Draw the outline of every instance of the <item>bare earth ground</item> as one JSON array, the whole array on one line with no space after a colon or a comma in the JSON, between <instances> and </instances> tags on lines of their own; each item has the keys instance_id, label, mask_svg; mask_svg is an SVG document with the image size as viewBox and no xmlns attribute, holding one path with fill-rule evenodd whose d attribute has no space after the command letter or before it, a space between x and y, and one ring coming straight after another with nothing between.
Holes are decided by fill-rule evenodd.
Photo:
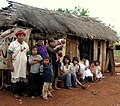
<instances>
[{"instance_id":1,"label":"bare earth ground","mask_svg":"<svg viewBox=\"0 0 120 106\"><path fill-rule=\"evenodd\" d=\"M22 103L20 104L19 100L16 100L12 95L10 91L0 91L0 106L20 106L18 105L27 106L120 106L120 75L115 75L111 76L108 74L106 74L102 81L98 82L87 83L88 87L86 90L84 90L80 87L76 88L74 88L71 90L66 89L62 88L59 90L53 92L54 97L47 101L44 100L39 97L32 99L28 97L22 97ZM95 95L91 92L95 91L96 93L96 95ZM120 68L116 70L119 71Z\"/></svg>"}]
</instances>

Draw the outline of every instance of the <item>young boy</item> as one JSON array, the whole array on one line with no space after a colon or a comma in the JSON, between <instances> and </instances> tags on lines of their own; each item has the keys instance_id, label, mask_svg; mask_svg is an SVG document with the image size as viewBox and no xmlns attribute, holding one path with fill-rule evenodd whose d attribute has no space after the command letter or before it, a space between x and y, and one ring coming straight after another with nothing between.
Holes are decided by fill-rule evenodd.
<instances>
[{"instance_id":1,"label":"young boy","mask_svg":"<svg viewBox=\"0 0 120 106\"><path fill-rule=\"evenodd\" d=\"M43 86L42 95L43 99L48 100L49 100L48 97L48 96L53 97L52 93L51 95L52 89L52 84L54 77L52 64L49 63L50 59L48 56L45 56L43 59L43 65L40 66L40 70L42 66L43 70L43 75L42 75L44 83Z\"/></svg>"}]
</instances>

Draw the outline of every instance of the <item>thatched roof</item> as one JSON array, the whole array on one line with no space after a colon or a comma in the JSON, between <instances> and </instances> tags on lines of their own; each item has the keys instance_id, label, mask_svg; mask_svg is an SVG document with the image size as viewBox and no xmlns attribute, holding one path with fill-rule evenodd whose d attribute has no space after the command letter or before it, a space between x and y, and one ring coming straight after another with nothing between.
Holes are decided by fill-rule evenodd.
<instances>
[{"instance_id":1,"label":"thatched roof","mask_svg":"<svg viewBox=\"0 0 120 106\"><path fill-rule=\"evenodd\" d=\"M57 12L55 11L42 9L18 3L12 1L8 7L1 10L0 11L0 27L2 27L4 25L12 25L16 23L22 23L23 25L33 27L42 31L45 31L49 33L59 33L73 35L79 37L94 39L101 39L115 41L117 40L117 38L114 32L108 27L99 21L89 17L82 17L74 16L62 13Z\"/></svg>"}]
</instances>

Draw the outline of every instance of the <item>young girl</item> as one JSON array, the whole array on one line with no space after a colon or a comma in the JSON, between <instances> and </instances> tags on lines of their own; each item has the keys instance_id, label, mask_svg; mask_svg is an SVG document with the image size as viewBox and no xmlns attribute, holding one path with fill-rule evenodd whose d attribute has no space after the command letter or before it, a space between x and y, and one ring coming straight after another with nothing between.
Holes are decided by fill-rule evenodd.
<instances>
[{"instance_id":1,"label":"young girl","mask_svg":"<svg viewBox=\"0 0 120 106\"><path fill-rule=\"evenodd\" d=\"M87 65L85 61L87 58L86 57L85 55L83 59L82 59L84 63L80 63L80 72L82 76L81 75L83 82L84 80L87 81L87 79L92 79L93 81L93 75L90 70L89 67L89 61L87 60Z\"/></svg>"},{"instance_id":2,"label":"young girl","mask_svg":"<svg viewBox=\"0 0 120 106\"><path fill-rule=\"evenodd\" d=\"M86 85L85 87L77 78L77 74L79 77L80 73L80 68L79 61L78 57L73 57L73 59L71 65L70 70L72 81L72 86L75 87L76 87L77 83L84 89L86 89Z\"/></svg>"},{"instance_id":3,"label":"young girl","mask_svg":"<svg viewBox=\"0 0 120 106\"><path fill-rule=\"evenodd\" d=\"M79 59L77 57L73 57L73 58L72 62L70 66L70 70L72 81L72 86L75 87L76 87L77 83L76 78L77 80L76 72L77 74L80 70L80 67L78 63L79 63Z\"/></svg>"},{"instance_id":4,"label":"young girl","mask_svg":"<svg viewBox=\"0 0 120 106\"><path fill-rule=\"evenodd\" d=\"M65 55L63 59L63 62L61 66L61 70L62 70L61 74L59 78L60 80L64 80L65 82L66 87L67 89L71 89L72 84L71 86L71 80L70 67L70 59L69 55Z\"/></svg>"},{"instance_id":5,"label":"young girl","mask_svg":"<svg viewBox=\"0 0 120 106\"><path fill-rule=\"evenodd\" d=\"M40 91L39 86L40 83L39 82L40 78L39 80L39 72L40 62L42 61L42 57L41 56L37 54L37 50L36 46L33 46L31 50L31 54L28 59L28 60L30 67L29 83L29 87L30 93L31 98L34 98L35 94L34 95L35 91L34 85L35 87L36 85L36 91L38 95L40 95Z\"/></svg>"},{"instance_id":6,"label":"young girl","mask_svg":"<svg viewBox=\"0 0 120 106\"><path fill-rule=\"evenodd\" d=\"M96 70L96 78L100 81L102 79L102 75L100 67L100 63L97 59L95 62Z\"/></svg>"}]
</instances>

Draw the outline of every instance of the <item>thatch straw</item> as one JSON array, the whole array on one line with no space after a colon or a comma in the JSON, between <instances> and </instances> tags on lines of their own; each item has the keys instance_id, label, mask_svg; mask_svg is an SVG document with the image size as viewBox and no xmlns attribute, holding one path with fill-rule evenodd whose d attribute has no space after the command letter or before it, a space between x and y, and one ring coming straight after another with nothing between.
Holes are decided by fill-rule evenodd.
<instances>
[{"instance_id":1,"label":"thatch straw","mask_svg":"<svg viewBox=\"0 0 120 106\"><path fill-rule=\"evenodd\" d=\"M70 33L70 35L73 34L74 36L86 38L95 39L99 39L115 41L117 40L117 38L114 32L108 27L104 25L104 24L97 20L93 18L87 17L82 17L74 16L62 13L57 12L50 10L48 10L37 8L19 3L13 2L13 1L9 3L12 5L5 9L2 9L0 12L0 27L2 27L4 25L10 25L14 23L20 22L26 26L30 26L30 25L42 31L42 30L46 31L50 33L55 33L59 32L65 34Z\"/></svg>"}]
</instances>

